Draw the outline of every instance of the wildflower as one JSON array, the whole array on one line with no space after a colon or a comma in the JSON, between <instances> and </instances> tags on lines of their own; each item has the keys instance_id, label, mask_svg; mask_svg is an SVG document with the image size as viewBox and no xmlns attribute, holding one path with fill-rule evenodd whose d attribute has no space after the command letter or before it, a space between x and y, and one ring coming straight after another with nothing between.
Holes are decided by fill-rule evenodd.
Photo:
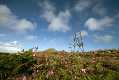
<instances>
[{"instance_id":1,"label":"wildflower","mask_svg":"<svg viewBox=\"0 0 119 80\"><path fill-rule=\"evenodd\" d=\"M53 75L54 73L54 71L52 69L48 71L48 75Z\"/></svg>"},{"instance_id":2,"label":"wildflower","mask_svg":"<svg viewBox=\"0 0 119 80\"><path fill-rule=\"evenodd\" d=\"M95 64L96 62L97 61L93 61L91 62Z\"/></svg>"},{"instance_id":3,"label":"wildflower","mask_svg":"<svg viewBox=\"0 0 119 80\"><path fill-rule=\"evenodd\" d=\"M81 72L86 73L86 69L81 69Z\"/></svg>"},{"instance_id":4,"label":"wildflower","mask_svg":"<svg viewBox=\"0 0 119 80\"><path fill-rule=\"evenodd\" d=\"M53 69L49 69L51 70L48 70L48 72L46 76L48 78L50 76L54 75L54 73Z\"/></svg>"},{"instance_id":5,"label":"wildflower","mask_svg":"<svg viewBox=\"0 0 119 80\"><path fill-rule=\"evenodd\" d=\"M25 75L24 77L23 75L23 80L27 80Z\"/></svg>"},{"instance_id":6,"label":"wildflower","mask_svg":"<svg viewBox=\"0 0 119 80\"><path fill-rule=\"evenodd\" d=\"M77 76L75 76L74 79L77 79Z\"/></svg>"},{"instance_id":7,"label":"wildflower","mask_svg":"<svg viewBox=\"0 0 119 80\"><path fill-rule=\"evenodd\" d=\"M93 58L94 61L96 58Z\"/></svg>"}]
</instances>

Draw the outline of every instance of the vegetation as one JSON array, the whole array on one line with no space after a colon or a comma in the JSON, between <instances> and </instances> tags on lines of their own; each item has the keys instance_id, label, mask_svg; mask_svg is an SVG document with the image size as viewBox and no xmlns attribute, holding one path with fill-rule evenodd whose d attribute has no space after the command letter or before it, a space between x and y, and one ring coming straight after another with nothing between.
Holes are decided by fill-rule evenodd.
<instances>
[{"instance_id":1,"label":"vegetation","mask_svg":"<svg viewBox=\"0 0 119 80\"><path fill-rule=\"evenodd\" d=\"M12 80L10 79L15 80L16 78L17 77L23 75L28 76L32 75L32 67L34 63L35 65L36 60L34 59L33 58L31 54L31 53L30 49L29 51L27 51L23 53L12 54L6 53L1 53L0 56L0 80L10 80L8 79Z\"/></svg>"},{"instance_id":2,"label":"vegetation","mask_svg":"<svg viewBox=\"0 0 119 80\"><path fill-rule=\"evenodd\" d=\"M102 50L93 52L77 53L68 53L64 51L61 51L59 52L53 49L52 49L45 50L47 51L36 53L40 55L34 57L33 58L31 54L32 54L31 50L27 51L23 52L25 53L9 54L1 53L0 56L0 80L16 80L20 75L21 77L24 75L31 78L27 80L30 80L69 80L119 80L119 51L118 49L108 50ZM43 54L47 53L48 57L46 57L39 54ZM48 55L48 53L51 54L52 52L56 54Z\"/></svg>"}]
</instances>

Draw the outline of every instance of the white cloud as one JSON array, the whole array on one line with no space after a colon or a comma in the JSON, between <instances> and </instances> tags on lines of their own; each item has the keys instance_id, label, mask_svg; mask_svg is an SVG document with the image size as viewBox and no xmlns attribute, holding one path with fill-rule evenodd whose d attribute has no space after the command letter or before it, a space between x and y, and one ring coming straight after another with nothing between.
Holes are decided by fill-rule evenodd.
<instances>
[{"instance_id":1,"label":"white cloud","mask_svg":"<svg viewBox=\"0 0 119 80\"><path fill-rule=\"evenodd\" d=\"M50 31L60 31L65 32L70 30L69 25L68 24L71 16L69 10L61 11L56 15L55 12L56 8L55 10L55 7L50 4L51 3L45 2L43 6L42 4L41 7L43 7L44 10L43 11L42 17L49 23L48 28Z\"/></svg>"},{"instance_id":2,"label":"white cloud","mask_svg":"<svg viewBox=\"0 0 119 80\"><path fill-rule=\"evenodd\" d=\"M0 27L3 27L8 29L12 29L13 30L22 32L23 31L31 30L35 28L36 24L26 19L18 19L18 17L12 13L12 11L5 5L0 5Z\"/></svg>"},{"instance_id":3,"label":"white cloud","mask_svg":"<svg viewBox=\"0 0 119 80\"><path fill-rule=\"evenodd\" d=\"M114 19L107 16L101 19L90 18L85 22L85 26L88 27L89 30L100 30L106 28L104 27L108 27L112 25L114 20Z\"/></svg>"},{"instance_id":4,"label":"white cloud","mask_svg":"<svg viewBox=\"0 0 119 80\"><path fill-rule=\"evenodd\" d=\"M92 9L93 12L97 14L102 16L106 14L107 13L107 9L105 7L104 8L102 4L96 4Z\"/></svg>"},{"instance_id":5,"label":"white cloud","mask_svg":"<svg viewBox=\"0 0 119 80\"><path fill-rule=\"evenodd\" d=\"M27 35L25 39L31 41L37 39L37 36L32 35L28 35L28 37Z\"/></svg>"},{"instance_id":6,"label":"white cloud","mask_svg":"<svg viewBox=\"0 0 119 80\"><path fill-rule=\"evenodd\" d=\"M39 3L39 6L43 9L42 12L42 16L40 17L44 17L42 18L46 19L46 21L50 22L51 20L55 18L56 15L54 13L56 9L55 8L53 5L50 5L52 4L47 1L42 2L44 3Z\"/></svg>"},{"instance_id":7,"label":"white cloud","mask_svg":"<svg viewBox=\"0 0 119 80\"><path fill-rule=\"evenodd\" d=\"M45 11L42 16L45 20L49 23L56 17L54 13L51 11Z\"/></svg>"},{"instance_id":8,"label":"white cloud","mask_svg":"<svg viewBox=\"0 0 119 80\"><path fill-rule=\"evenodd\" d=\"M11 15L12 13L10 9L6 6L4 5L0 5L0 14L7 15L7 14Z\"/></svg>"},{"instance_id":9,"label":"white cloud","mask_svg":"<svg viewBox=\"0 0 119 80\"><path fill-rule=\"evenodd\" d=\"M76 37L80 37L80 34L83 38L84 37L88 36L88 32L84 30L81 31L76 33Z\"/></svg>"},{"instance_id":10,"label":"white cloud","mask_svg":"<svg viewBox=\"0 0 119 80\"><path fill-rule=\"evenodd\" d=\"M66 12L60 12L59 15L52 19L52 20L49 25L48 29L52 31L61 31L65 32L70 30L69 25L68 24L70 15L69 11L64 11Z\"/></svg>"},{"instance_id":11,"label":"white cloud","mask_svg":"<svg viewBox=\"0 0 119 80\"><path fill-rule=\"evenodd\" d=\"M97 42L108 43L112 41L113 37L110 35L105 35L101 36L99 35L95 35L94 37L94 41Z\"/></svg>"},{"instance_id":12,"label":"white cloud","mask_svg":"<svg viewBox=\"0 0 119 80\"><path fill-rule=\"evenodd\" d=\"M92 2L89 0L79 0L79 2L74 6L76 7L74 7L76 11L82 11L90 7L88 6L91 6Z\"/></svg>"},{"instance_id":13,"label":"white cloud","mask_svg":"<svg viewBox=\"0 0 119 80\"><path fill-rule=\"evenodd\" d=\"M0 42L0 52L4 52L13 53L17 53L15 52L20 51L21 47L21 45L17 42L19 41L15 41L11 42Z\"/></svg>"},{"instance_id":14,"label":"white cloud","mask_svg":"<svg viewBox=\"0 0 119 80\"><path fill-rule=\"evenodd\" d=\"M15 28L12 28L18 31L26 32L24 31L28 30L32 30L36 27L36 23L33 23L25 19L23 19L19 20L15 25Z\"/></svg>"},{"instance_id":15,"label":"white cloud","mask_svg":"<svg viewBox=\"0 0 119 80\"><path fill-rule=\"evenodd\" d=\"M13 15L11 11L8 7L4 5L0 5L0 27L6 27L10 28L10 26L14 24L14 22L15 24L17 19L15 18L17 17Z\"/></svg>"},{"instance_id":16,"label":"white cloud","mask_svg":"<svg viewBox=\"0 0 119 80\"><path fill-rule=\"evenodd\" d=\"M39 2L38 5L42 8L43 8L44 11L47 11L45 10L50 11L54 11L55 9L55 8L52 3L48 2L50 1L45 1L43 2ZM52 4L52 5L51 6L51 4Z\"/></svg>"}]
</instances>

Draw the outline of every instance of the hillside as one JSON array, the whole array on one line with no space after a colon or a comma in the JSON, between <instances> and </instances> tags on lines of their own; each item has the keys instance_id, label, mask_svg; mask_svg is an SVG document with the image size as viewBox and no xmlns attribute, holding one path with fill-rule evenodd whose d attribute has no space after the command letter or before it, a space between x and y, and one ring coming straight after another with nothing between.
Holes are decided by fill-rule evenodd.
<instances>
[{"instance_id":1,"label":"hillside","mask_svg":"<svg viewBox=\"0 0 119 80\"><path fill-rule=\"evenodd\" d=\"M32 52L30 51L26 51L23 53L11 54L7 54L1 53L0 56L0 80L21 80L24 78L26 78L26 80L65 80L118 80L119 78L119 50L102 50L93 52L77 53L70 53L63 51L50 51L49 50L45 51L36 53L37 54L34 58L32 55Z\"/></svg>"}]
</instances>

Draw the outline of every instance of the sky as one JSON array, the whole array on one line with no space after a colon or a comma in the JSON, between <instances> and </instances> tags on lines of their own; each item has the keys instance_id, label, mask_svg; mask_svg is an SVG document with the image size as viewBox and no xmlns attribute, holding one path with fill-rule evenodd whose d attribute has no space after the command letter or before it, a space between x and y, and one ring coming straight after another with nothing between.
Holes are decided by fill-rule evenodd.
<instances>
[{"instance_id":1,"label":"sky","mask_svg":"<svg viewBox=\"0 0 119 80\"><path fill-rule=\"evenodd\" d=\"M54 48L58 50L69 50L69 47L72 40L73 33L80 32L82 33L84 45L85 50L107 49L112 48L119 48L119 43L118 45L119 37L119 4L118 6L119 1L117 0L0 0L0 51L3 52L14 52L18 51L22 49L27 49L32 48L32 47L37 45L39 48L39 50L44 50L50 48Z\"/></svg>"}]
</instances>

